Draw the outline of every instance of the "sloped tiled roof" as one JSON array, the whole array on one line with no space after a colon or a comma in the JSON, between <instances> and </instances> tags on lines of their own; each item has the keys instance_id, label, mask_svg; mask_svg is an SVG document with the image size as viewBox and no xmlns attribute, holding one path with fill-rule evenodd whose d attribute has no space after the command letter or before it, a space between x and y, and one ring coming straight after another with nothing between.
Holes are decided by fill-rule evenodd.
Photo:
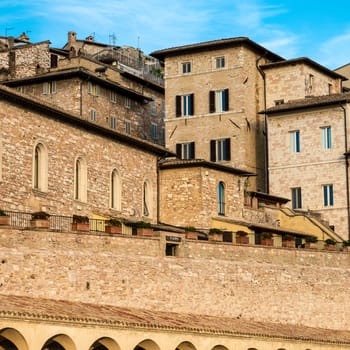
<instances>
[{"instance_id":1,"label":"sloped tiled roof","mask_svg":"<svg viewBox=\"0 0 350 350\"><path fill-rule=\"evenodd\" d=\"M206 334L218 334L240 336L253 336L333 343L350 345L350 331L341 331L328 329L314 328L296 325L277 324L264 322L257 322L238 318L218 317L214 316L155 311L96 304L47 299L39 299L21 296L7 295L0 295L0 318L11 318L38 321L62 322L74 324L89 324L120 328L153 329L172 331L192 332Z\"/></svg>"},{"instance_id":2,"label":"sloped tiled roof","mask_svg":"<svg viewBox=\"0 0 350 350\"><path fill-rule=\"evenodd\" d=\"M277 105L269 108L265 111L259 112L261 113L274 114L296 110L328 106L335 105L339 105L343 103L350 103L350 93L348 92L346 93L335 94L320 96L312 96L301 99L296 100L292 100L288 102Z\"/></svg>"}]
</instances>

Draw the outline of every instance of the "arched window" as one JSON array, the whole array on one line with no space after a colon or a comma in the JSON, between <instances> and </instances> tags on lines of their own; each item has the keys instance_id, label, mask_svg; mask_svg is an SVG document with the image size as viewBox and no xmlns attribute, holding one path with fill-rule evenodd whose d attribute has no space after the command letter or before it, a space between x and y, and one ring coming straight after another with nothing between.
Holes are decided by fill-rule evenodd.
<instances>
[{"instance_id":1,"label":"arched window","mask_svg":"<svg viewBox=\"0 0 350 350\"><path fill-rule=\"evenodd\" d=\"M145 180L143 186L143 216L151 216L151 211L152 213L151 206L151 191L150 184L148 180Z\"/></svg>"},{"instance_id":2,"label":"arched window","mask_svg":"<svg viewBox=\"0 0 350 350\"><path fill-rule=\"evenodd\" d=\"M110 194L110 207L113 209L120 211L121 209L121 184L120 177L118 172L115 168L111 173Z\"/></svg>"},{"instance_id":3,"label":"arched window","mask_svg":"<svg viewBox=\"0 0 350 350\"><path fill-rule=\"evenodd\" d=\"M47 190L47 180L48 164L47 166L48 161L47 152L46 148L43 143L40 142L35 145L33 157L33 188L39 191L46 192Z\"/></svg>"},{"instance_id":4,"label":"arched window","mask_svg":"<svg viewBox=\"0 0 350 350\"><path fill-rule=\"evenodd\" d=\"M86 202L87 198L87 171L85 159L81 157L80 157L76 159L74 171L75 171L74 178L74 199L79 201Z\"/></svg>"},{"instance_id":5,"label":"arched window","mask_svg":"<svg viewBox=\"0 0 350 350\"><path fill-rule=\"evenodd\" d=\"M221 215L225 215L225 186L223 182L219 182L218 187L218 214Z\"/></svg>"}]
</instances>

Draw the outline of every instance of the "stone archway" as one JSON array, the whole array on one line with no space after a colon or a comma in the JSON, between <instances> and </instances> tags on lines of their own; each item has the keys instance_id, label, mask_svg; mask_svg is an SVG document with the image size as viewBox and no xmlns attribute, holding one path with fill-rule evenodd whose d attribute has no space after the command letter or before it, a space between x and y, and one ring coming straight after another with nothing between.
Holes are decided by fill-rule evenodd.
<instances>
[{"instance_id":1,"label":"stone archway","mask_svg":"<svg viewBox=\"0 0 350 350\"><path fill-rule=\"evenodd\" d=\"M22 334L16 330L12 328L7 328L0 330L0 349L11 350L28 350L28 346L26 341Z\"/></svg>"},{"instance_id":2,"label":"stone archway","mask_svg":"<svg viewBox=\"0 0 350 350\"><path fill-rule=\"evenodd\" d=\"M47 340L41 349L42 350L76 350L76 347L74 343L70 337L66 335L62 334L59 334L54 336Z\"/></svg>"},{"instance_id":3,"label":"stone archway","mask_svg":"<svg viewBox=\"0 0 350 350\"><path fill-rule=\"evenodd\" d=\"M159 346L153 341L149 339L145 340L144 340L136 345L133 350L160 350Z\"/></svg>"},{"instance_id":4,"label":"stone archway","mask_svg":"<svg viewBox=\"0 0 350 350\"><path fill-rule=\"evenodd\" d=\"M213 347L212 350L228 350L228 348L222 345L217 345Z\"/></svg>"},{"instance_id":5,"label":"stone archway","mask_svg":"<svg viewBox=\"0 0 350 350\"><path fill-rule=\"evenodd\" d=\"M90 346L89 350L120 350L120 346L118 345L116 341L111 338L105 337L104 337L97 340Z\"/></svg>"},{"instance_id":6,"label":"stone archway","mask_svg":"<svg viewBox=\"0 0 350 350\"><path fill-rule=\"evenodd\" d=\"M191 342L185 341L181 343L176 347L176 350L196 350L196 348Z\"/></svg>"}]
</instances>

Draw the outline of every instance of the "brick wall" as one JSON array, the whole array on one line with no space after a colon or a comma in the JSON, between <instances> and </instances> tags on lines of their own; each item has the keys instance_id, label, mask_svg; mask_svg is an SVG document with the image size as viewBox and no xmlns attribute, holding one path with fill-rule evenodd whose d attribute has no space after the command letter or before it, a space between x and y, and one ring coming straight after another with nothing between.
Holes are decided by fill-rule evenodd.
<instances>
[{"instance_id":1,"label":"brick wall","mask_svg":"<svg viewBox=\"0 0 350 350\"><path fill-rule=\"evenodd\" d=\"M348 293L350 286L348 275L350 264L350 254L344 253L283 249L252 246L236 246L229 243L220 243L196 241L183 241L178 250L179 257L165 257L164 238L143 238L131 236L99 236L68 233L8 230L1 228L0 233L0 293L89 302L158 310L226 316L259 321L268 321L337 329L350 329Z\"/></svg>"}]
</instances>

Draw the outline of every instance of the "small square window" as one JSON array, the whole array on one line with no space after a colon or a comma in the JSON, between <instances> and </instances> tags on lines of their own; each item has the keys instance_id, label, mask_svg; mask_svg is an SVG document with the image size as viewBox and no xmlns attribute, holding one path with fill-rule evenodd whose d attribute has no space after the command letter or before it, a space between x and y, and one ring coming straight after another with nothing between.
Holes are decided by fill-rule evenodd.
<instances>
[{"instance_id":1,"label":"small square window","mask_svg":"<svg viewBox=\"0 0 350 350\"><path fill-rule=\"evenodd\" d=\"M185 74L190 73L191 71L191 62L185 62L183 63L182 64L182 73Z\"/></svg>"},{"instance_id":2,"label":"small square window","mask_svg":"<svg viewBox=\"0 0 350 350\"><path fill-rule=\"evenodd\" d=\"M223 56L219 57L216 57L215 61L216 63L216 69L224 68L225 66L225 57Z\"/></svg>"}]
</instances>

